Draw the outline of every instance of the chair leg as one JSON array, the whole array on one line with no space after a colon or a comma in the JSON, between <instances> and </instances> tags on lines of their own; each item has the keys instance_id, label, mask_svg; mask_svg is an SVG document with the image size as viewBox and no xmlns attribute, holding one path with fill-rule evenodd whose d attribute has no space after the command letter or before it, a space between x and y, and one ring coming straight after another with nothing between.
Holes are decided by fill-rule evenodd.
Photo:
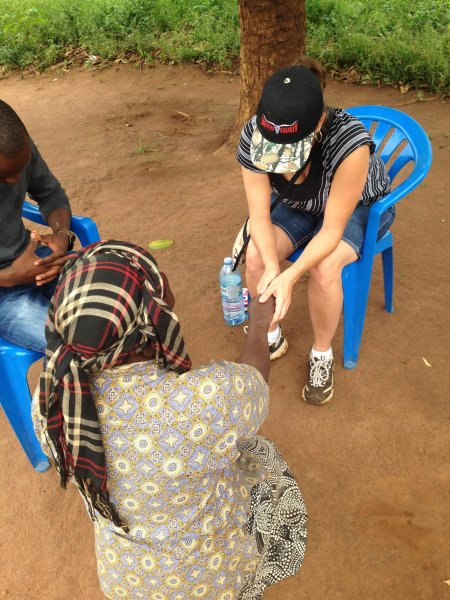
<instances>
[{"instance_id":1,"label":"chair leg","mask_svg":"<svg viewBox=\"0 0 450 600\"><path fill-rule=\"evenodd\" d=\"M353 263L345 268L342 275L344 294L344 307L343 311L344 329L343 357L344 361L344 368L349 369L355 368L357 364L361 342L370 287L372 265L368 266L360 263Z\"/></svg>"},{"instance_id":2,"label":"chair leg","mask_svg":"<svg viewBox=\"0 0 450 600\"><path fill-rule=\"evenodd\" d=\"M27 372L30 365L39 356L35 353L27 355L26 351L22 354L0 353L0 371L2 375L0 383L0 402L7 417L29 460L36 471L43 472L49 469L49 462L42 450L33 428L31 416L31 395L27 380Z\"/></svg>"},{"instance_id":3,"label":"chair leg","mask_svg":"<svg viewBox=\"0 0 450 600\"><path fill-rule=\"evenodd\" d=\"M387 312L391 313L394 311L393 302L393 250L392 246L385 249L382 253L382 258L384 281L385 309Z\"/></svg>"}]
</instances>

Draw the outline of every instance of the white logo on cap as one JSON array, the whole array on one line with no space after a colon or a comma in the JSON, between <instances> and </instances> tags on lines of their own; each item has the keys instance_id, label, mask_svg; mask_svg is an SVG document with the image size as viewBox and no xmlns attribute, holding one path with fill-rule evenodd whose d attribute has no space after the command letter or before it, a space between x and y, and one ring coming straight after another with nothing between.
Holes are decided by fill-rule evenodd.
<instances>
[{"instance_id":1,"label":"white logo on cap","mask_svg":"<svg viewBox=\"0 0 450 600\"><path fill-rule=\"evenodd\" d=\"M261 115L260 125L270 131L274 131L277 135L280 133L284 134L297 133L298 129L298 121L294 121L293 123L289 124L283 124L279 125L270 121L266 118L264 114Z\"/></svg>"}]
</instances>

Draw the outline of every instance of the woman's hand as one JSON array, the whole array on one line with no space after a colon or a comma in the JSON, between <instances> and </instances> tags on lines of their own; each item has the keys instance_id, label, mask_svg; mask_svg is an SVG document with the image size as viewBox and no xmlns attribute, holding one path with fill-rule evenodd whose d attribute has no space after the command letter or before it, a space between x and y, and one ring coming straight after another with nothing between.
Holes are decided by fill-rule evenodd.
<instances>
[{"instance_id":1,"label":"woman's hand","mask_svg":"<svg viewBox=\"0 0 450 600\"><path fill-rule=\"evenodd\" d=\"M278 276L280 272L279 266L280 265L276 264L270 267L266 267L262 276L257 286L257 293L260 294L264 293L273 280Z\"/></svg>"},{"instance_id":2,"label":"woman's hand","mask_svg":"<svg viewBox=\"0 0 450 600\"><path fill-rule=\"evenodd\" d=\"M284 318L290 305L291 301L293 285L293 281L290 276L289 270L286 270L275 278L261 295L258 302L265 302L272 296L274 296L276 305L275 308L275 312L270 326L275 325Z\"/></svg>"}]
</instances>

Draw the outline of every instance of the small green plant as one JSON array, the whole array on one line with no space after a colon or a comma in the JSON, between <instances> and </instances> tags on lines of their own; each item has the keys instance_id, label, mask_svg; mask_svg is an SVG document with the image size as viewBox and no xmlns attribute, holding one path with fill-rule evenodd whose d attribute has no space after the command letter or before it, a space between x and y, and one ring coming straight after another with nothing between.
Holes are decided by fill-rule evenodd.
<instances>
[{"instance_id":1,"label":"small green plant","mask_svg":"<svg viewBox=\"0 0 450 600\"><path fill-rule=\"evenodd\" d=\"M134 152L136 154L141 155L146 154L152 151L152 148L150 144L140 142L138 146L136 148Z\"/></svg>"}]
</instances>

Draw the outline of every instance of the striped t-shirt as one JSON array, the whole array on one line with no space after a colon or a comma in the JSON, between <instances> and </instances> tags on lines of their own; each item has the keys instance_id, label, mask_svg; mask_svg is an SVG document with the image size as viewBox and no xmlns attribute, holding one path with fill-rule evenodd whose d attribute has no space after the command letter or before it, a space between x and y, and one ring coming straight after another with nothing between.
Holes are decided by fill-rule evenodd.
<instances>
[{"instance_id":1,"label":"striped t-shirt","mask_svg":"<svg viewBox=\"0 0 450 600\"><path fill-rule=\"evenodd\" d=\"M323 136L319 151L312 160L309 174L303 183L294 186L282 202L289 207L319 215L324 212L334 174L343 160L357 148L364 145L369 145L370 153L368 177L359 204L370 205L385 195L390 190L390 181L383 162L375 153L375 145L366 129L359 120L340 109L330 108L325 126L322 128ZM274 192L278 195L288 181L280 174L268 173L255 167L250 158L250 143L256 124L256 115L247 122L242 131L237 152L238 161L246 168L254 172L268 175Z\"/></svg>"}]
</instances>

